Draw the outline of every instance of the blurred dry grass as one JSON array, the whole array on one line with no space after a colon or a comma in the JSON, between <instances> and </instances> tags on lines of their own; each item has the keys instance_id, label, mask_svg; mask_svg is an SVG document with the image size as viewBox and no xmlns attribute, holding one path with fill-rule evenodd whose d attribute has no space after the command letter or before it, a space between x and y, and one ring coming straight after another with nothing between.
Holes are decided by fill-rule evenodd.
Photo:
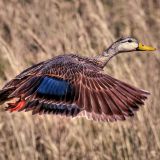
<instances>
[{"instance_id":1,"label":"blurred dry grass","mask_svg":"<svg viewBox=\"0 0 160 160\"><path fill-rule=\"evenodd\" d=\"M0 0L0 86L1 86L25 68L35 63L66 52L72 52L88 56L93 56L100 52L104 49L117 38L123 35L133 35L143 42L160 48L160 0L134 0L130 1L122 0L50 0ZM50 115L36 116L32 116L31 113L14 113L12 114L5 112L1 108L0 117L0 160L27 160L25 159L37 160L45 159L46 160L69 159L77 160L81 159L86 160L109 160L113 159L117 160L121 159L130 160L147 160L151 159L160 160L160 67L160 55L155 53L130 53L121 55L114 58L109 64L106 69L107 73L134 85L150 91L152 94L146 104L146 106L139 111L136 117L125 122L111 123L99 123L82 119L64 119Z\"/></svg>"}]
</instances>

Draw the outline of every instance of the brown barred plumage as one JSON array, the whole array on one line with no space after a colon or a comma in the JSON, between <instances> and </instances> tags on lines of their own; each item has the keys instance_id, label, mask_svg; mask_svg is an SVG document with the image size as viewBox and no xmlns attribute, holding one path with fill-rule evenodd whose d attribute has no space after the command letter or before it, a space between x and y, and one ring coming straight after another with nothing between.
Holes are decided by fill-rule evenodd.
<instances>
[{"instance_id":1,"label":"brown barred plumage","mask_svg":"<svg viewBox=\"0 0 160 160\"><path fill-rule=\"evenodd\" d=\"M75 117L76 116L85 116L91 119L99 121L106 121L125 120L129 116L133 116L135 112L139 109L139 106L144 105L144 100L148 97L149 92L135 88L108 75L103 73L103 68L110 57L105 58L105 61L101 61L104 55L94 58L89 58L81 57L77 55L69 54L65 54L40 63L33 66L25 70L4 86L0 92L0 103L17 98L19 99L14 103L8 103L7 110L14 111L21 111L23 110L28 111L32 110L33 114L40 113L50 113L63 115Z\"/></svg>"}]
</instances>

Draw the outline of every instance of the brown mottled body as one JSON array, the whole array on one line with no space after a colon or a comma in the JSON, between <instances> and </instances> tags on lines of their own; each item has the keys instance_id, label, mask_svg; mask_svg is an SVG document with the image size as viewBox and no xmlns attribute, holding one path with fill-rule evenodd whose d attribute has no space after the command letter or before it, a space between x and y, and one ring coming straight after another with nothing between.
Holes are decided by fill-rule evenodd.
<instances>
[{"instance_id":1,"label":"brown mottled body","mask_svg":"<svg viewBox=\"0 0 160 160\"><path fill-rule=\"evenodd\" d=\"M1 100L11 99L16 97L20 98L20 101L24 100L26 101L25 105L20 108L17 108L17 110L33 110L33 113L42 113L44 112L62 114L69 116L73 116L82 115L95 120L110 121L121 119L125 119L126 116L132 116L139 107L138 106L143 104L143 100L147 97L148 92L143 91L130 86L103 73L102 63L95 59L91 59L70 54L71 55L65 55L59 56L49 60L42 62L27 69L17 76L11 81L7 83L1 91ZM42 78L46 76L54 77L65 80L72 84L74 90L69 99L64 98L59 100L49 98L45 97L39 97L36 92L37 88L41 82ZM48 106L52 104L64 104L67 109L63 111L59 111L58 106L56 111L52 111ZM8 109L12 110L16 106L10 105Z\"/></svg>"},{"instance_id":2,"label":"brown mottled body","mask_svg":"<svg viewBox=\"0 0 160 160\"><path fill-rule=\"evenodd\" d=\"M10 81L0 90L0 104L10 100L17 99L15 103L8 103L7 110L14 111L20 111L24 110L27 111L32 110L33 114L40 113L50 113L62 115L75 117L76 116L84 116L94 120L101 121L106 121L125 120L129 116L133 116L135 111L139 110L139 106L144 104L144 101L149 93L146 91L136 88L118 80L104 73L103 74L103 69L107 62L115 55L122 50L116 48L118 41L116 41L114 45L110 46L110 48L97 57L91 58L83 57L73 54L69 54L61 55L35 65L25 70ZM135 45L135 39L129 38L118 40L123 44L129 42L128 39L133 41Z\"/></svg>"}]
</instances>

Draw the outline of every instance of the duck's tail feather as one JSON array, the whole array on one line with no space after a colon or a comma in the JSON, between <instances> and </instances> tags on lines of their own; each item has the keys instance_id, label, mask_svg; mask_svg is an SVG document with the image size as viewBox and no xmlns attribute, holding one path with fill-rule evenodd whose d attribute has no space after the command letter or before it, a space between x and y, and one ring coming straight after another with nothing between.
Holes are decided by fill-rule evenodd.
<instances>
[{"instance_id":1,"label":"duck's tail feather","mask_svg":"<svg viewBox=\"0 0 160 160\"><path fill-rule=\"evenodd\" d=\"M8 96L14 91L14 87L11 88L9 88L0 90L0 104L1 104L10 99L11 97Z\"/></svg>"}]
</instances>

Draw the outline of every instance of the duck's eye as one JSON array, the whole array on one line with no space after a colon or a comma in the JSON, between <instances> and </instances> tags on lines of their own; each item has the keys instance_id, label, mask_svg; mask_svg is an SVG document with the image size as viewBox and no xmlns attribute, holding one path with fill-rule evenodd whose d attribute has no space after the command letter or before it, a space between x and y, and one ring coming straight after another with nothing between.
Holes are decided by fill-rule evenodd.
<instances>
[{"instance_id":1,"label":"duck's eye","mask_svg":"<svg viewBox=\"0 0 160 160\"><path fill-rule=\"evenodd\" d=\"M133 41L131 40L130 38L128 41L129 43Z\"/></svg>"}]
</instances>

